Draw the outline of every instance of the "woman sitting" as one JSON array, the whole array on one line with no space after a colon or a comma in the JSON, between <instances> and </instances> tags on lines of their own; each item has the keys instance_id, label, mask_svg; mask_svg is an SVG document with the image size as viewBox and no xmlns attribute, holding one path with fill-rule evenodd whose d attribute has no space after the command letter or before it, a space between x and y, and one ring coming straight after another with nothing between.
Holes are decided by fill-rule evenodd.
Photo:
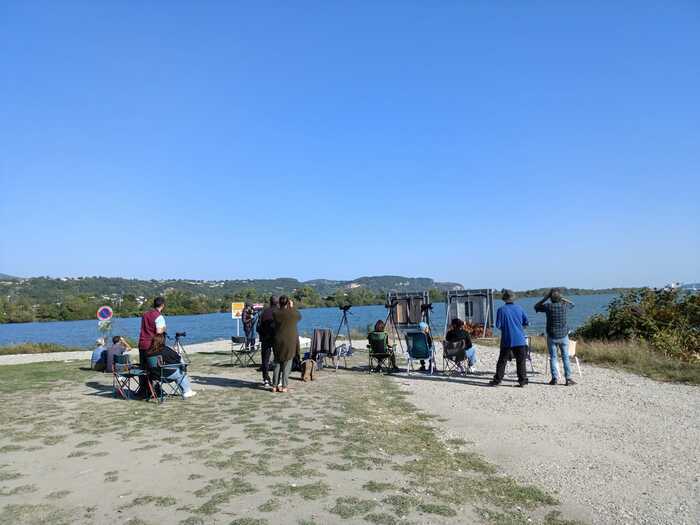
<instances>
[{"instance_id":1,"label":"woman sitting","mask_svg":"<svg viewBox=\"0 0 700 525\"><path fill-rule=\"evenodd\" d=\"M476 370L475 366L477 361L476 356L476 349L473 347L470 335L464 328L464 322L458 318L453 318L451 322L451 327L446 334L445 339L448 342L464 341L464 346L468 363L467 373L474 373Z\"/></svg>"},{"instance_id":2,"label":"woman sitting","mask_svg":"<svg viewBox=\"0 0 700 525\"><path fill-rule=\"evenodd\" d=\"M372 348L375 348L374 344L384 349L383 353L387 354L392 368L395 372L397 370L395 354L394 354L393 349L388 343L388 335L385 331L385 324L382 320L378 320L374 326L374 330L368 333L368 340ZM379 371L380 366L377 366L377 371Z\"/></svg>"},{"instance_id":3,"label":"woman sitting","mask_svg":"<svg viewBox=\"0 0 700 525\"><path fill-rule=\"evenodd\" d=\"M183 363L181 356L171 348L165 345L165 334L158 334L153 337L151 347L148 353L148 357L159 356L161 357L162 364L166 365ZM182 389L184 398L193 397L197 393L192 390L189 378L184 367L173 368L172 372L165 378L169 381L178 383Z\"/></svg>"}]
</instances>

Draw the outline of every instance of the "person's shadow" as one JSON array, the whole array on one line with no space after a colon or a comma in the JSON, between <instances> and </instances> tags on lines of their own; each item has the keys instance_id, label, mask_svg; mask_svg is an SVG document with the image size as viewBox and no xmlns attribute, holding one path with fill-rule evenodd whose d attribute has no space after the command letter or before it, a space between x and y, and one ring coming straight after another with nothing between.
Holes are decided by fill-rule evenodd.
<instances>
[{"instance_id":1,"label":"person's shadow","mask_svg":"<svg viewBox=\"0 0 700 525\"><path fill-rule=\"evenodd\" d=\"M227 388L244 388L258 390L265 390L260 382L220 376L205 376L196 374L192 374L190 377L194 385L203 385Z\"/></svg>"}]
</instances>

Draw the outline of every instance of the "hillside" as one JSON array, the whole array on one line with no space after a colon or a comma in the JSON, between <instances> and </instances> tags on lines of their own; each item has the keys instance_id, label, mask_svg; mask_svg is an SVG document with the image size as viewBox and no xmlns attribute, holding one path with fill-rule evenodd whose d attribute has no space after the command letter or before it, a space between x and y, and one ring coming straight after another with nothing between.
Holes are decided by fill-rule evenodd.
<instances>
[{"instance_id":1,"label":"hillside","mask_svg":"<svg viewBox=\"0 0 700 525\"><path fill-rule=\"evenodd\" d=\"M308 281L300 281L294 278L219 280L214 281L181 279L145 280L92 276L94 277L62 278L39 277L0 281L0 322L26 322L38 320L69 320L93 318L97 307L103 304L111 305L118 316L139 315L144 304L148 304L156 295L165 295L168 302L168 309L171 314L192 314L229 310L231 302L236 300L263 301L272 294L292 296L299 306L333 306L343 303L359 305L383 303L387 291L431 291L435 294L444 290L461 288L461 284L436 282L432 279L395 276L362 277L351 281L319 279Z\"/></svg>"}]
</instances>

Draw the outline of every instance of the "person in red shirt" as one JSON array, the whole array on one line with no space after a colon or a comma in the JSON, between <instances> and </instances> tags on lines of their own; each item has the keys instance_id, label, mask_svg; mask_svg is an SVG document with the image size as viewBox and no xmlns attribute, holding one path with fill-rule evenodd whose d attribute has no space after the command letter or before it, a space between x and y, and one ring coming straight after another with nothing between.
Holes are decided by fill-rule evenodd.
<instances>
[{"instance_id":1,"label":"person in red shirt","mask_svg":"<svg viewBox=\"0 0 700 525\"><path fill-rule=\"evenodd\" d=\"M165 307L165 301L163 297L157 296L153 302L153 308L147 311L142 315L140 332L138 344L140 366L143 370L147 370L147 355L151 347L155 335L164 333L166 329L165 323L162 312ZM147 386L145 377L140 377L139 390L138 388L137 397L143 398L147 397Z\"/></svg>"}]
</instances>

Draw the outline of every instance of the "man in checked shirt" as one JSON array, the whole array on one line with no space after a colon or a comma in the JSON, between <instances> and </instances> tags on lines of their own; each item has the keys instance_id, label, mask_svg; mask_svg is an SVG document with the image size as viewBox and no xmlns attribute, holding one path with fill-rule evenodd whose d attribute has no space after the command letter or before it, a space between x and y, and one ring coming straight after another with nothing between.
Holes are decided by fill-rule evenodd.
<instances>
[{"instance_id":1,"label":"man in checked shirt","mask_svg":"<svg viewBox=\"0 0 700 525\"><path fill-rule=\"evenodd\" d=\"M535 304L534 308L536 312L544 312L546 315L546 326L547 344L550 357L550 364L552 380L548 383L555 386L558 381L558 365L557 348L561 353L565 376L566 386L576 385L575 381L571 377L571 370L568 350L569 344L567 318L567 311L575 305L572 302L562 297L560 290L554 287L542 300Z\"/></svg>"}]
</instances>

